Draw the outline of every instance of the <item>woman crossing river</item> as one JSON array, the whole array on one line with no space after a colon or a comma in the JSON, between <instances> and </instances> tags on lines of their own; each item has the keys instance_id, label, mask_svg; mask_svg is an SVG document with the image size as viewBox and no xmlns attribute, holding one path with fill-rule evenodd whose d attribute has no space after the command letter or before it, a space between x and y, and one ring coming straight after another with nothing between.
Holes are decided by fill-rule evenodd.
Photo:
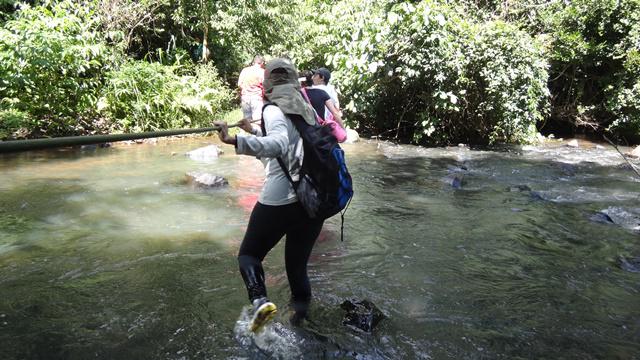
<instances>
[{"instance_id":1,"label":"woman crossing river","mask_svg":"<svg viewBox=\"0 0 640 360\"><path fill-rule=\"evenodd\" d=\"M253 127L248 121L244 122L242 128L251 134L247 136L240 135L233 137L229 135L226 123L220 122L215 123L220 127L219 135L222 142L234 145L236 153L260 157L265 167L266 179L258 200L251 213L248 226L238 254L240 272L245 283L249 298L254 308L254 315L250 326L252 331L259 331L275 314L278 307L268 299L265 283L262 261L271 249L285 236L285 266L291 292L291 303L294 313L291 319L293 324L298 324L306 317L311 296L311 289L307 271L307 263L317 237L323 225L323 220L319 218L311 219L300 204L291 183L278 162L280 157L294 180L298 179L303 157L303 143L298 131L286 114L300 115L310 126L316 123L314 112L301 95L297 69L288 59L274 59L266 64L264 81L265 99L276 106L265 106L263 113L263 128Z\"/></svg>"}]
</instances>

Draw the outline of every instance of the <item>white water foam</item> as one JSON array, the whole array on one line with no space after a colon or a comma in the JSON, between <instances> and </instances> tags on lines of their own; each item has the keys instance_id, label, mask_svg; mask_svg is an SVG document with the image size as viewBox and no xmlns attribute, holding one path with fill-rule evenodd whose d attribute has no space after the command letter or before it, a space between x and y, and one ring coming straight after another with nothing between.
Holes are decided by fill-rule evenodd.
<instances>
[{"instance_id":1,"label":"white water foam","mask_svg":"<svg viewBox=\"0 0 640 360\"><path fill-rule=\"evenodd\" d=\"M252 352L257 352L261 353L269 358L280 359L299 359L303 357L303 351L302 346L305 341L297 335L289 328L274 319L268 324L258 333L253 333L249 328L252 317L253 310L250 306L246 306L242 310L234 329L235 339L245 348Z\"/></svg>"}]
</instances>

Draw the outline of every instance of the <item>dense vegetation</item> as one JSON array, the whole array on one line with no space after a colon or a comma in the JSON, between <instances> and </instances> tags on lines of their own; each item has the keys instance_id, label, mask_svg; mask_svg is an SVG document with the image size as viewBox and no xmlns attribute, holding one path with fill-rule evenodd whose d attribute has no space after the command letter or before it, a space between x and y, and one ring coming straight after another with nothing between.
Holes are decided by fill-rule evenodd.
<instances>
[{"instance_id":1,"label":"dense vegetation","mask_svg":"<svg viewBox=\"0 0 640 360\"><path fill-rule=\"evenodd\" d=\"M409 1L237 0L142 0L32 1L28 3L0 0L0 138L38 137L103 132L122 132L202 126L237 105L234 86L239 71L257 53L292 58L301 70L324 65L333 71L333 82L340 91L347 124L369 135L379 135L420 144L526 142L534 140L538 131L563 135L586 132L596 135L609 132L628 142L640 141L640 0L462 0L455 2L440 0Z\"/></svg>"}]
</instances>

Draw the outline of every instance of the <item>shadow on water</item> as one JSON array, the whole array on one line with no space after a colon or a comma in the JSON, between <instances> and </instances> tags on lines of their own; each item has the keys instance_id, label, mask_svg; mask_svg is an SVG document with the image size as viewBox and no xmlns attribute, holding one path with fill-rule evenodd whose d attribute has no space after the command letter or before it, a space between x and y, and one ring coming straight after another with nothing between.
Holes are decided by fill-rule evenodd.
<instances>
[{"instance_id":1,"label":"shadow on water","mask_svg":"<svg viewBox=\"0 0 640 360\"><path fill-rule=\"evenodd\" d=\"M261 180L259 164L228 154L209 166L167 154L188 146L180 143L162 148L128 148L78 164L90 168L80 174L62 158L59 164L34 165L32 159L20 159L4 179L0 206L0 346L7 358L100 359L300 358L319 359L481 359L558 358L570 359L633 358L640 352L640 314L638 273L621 266L619 260L640 257L640 242L632 220L620 222L621 214L637 214L640 181L611 158L598 159L596 153L568 153L566 149L526 152L508 149L498 152L461 149L426 149L366 142L344 147L357 192L345 216L345 241L340 243L340 217L328 219L308 265L314 294L310 322L300 329L288 325L288 288L281 244L264 260L270 296L281 309L273 324L262 337L250 337L242 325L248 323L247 302L234 257ZM344 312L339 305L346 299L370 299L386 317L370 334L342 325ZM184 185L182 175L197 166L229 178L230 187L217 191L201 191ZM64 167L62 176L38 176L42 167L51 172ZM129 172L119 170L125 160L138 165ZM612 221L593 221L597 213L605 213ZM31 166L28 174L19 170Z\"/></svg>"}]
</instances>

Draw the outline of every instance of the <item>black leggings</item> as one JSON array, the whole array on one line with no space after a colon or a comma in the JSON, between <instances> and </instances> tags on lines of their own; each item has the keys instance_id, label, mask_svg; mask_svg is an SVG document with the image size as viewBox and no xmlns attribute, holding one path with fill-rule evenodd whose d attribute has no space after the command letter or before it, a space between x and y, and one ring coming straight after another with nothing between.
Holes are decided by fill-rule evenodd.
<instances>
[{"instance_id":1,"label":"black leggings","mask_svg":"<svg viewBox=\"0 0 640 360\"><path fill-rule=\"evenodd\" d=\"M266 297L267 293L264 281L264 273L261 263L269 251L286 235L285 252L285 264L293 302L308 302L311 297L311 290L307 272L307 263L316 239L323 225L323 220L309 218L299 202L280 206L271 206L258 203L253 208L245 235L239 251L238 259L241 274L246 285L250 301L260 297Z\"/></svg>"}]
</instances>

